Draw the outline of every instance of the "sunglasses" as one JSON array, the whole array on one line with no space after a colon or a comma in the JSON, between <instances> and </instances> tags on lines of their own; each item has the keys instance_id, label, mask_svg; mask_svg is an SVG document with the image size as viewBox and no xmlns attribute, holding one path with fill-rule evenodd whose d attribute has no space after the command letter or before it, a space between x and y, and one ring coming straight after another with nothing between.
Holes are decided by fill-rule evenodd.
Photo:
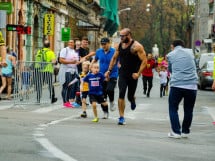
<instances>
[{"instance_id":1,"label":"sunglasses","mask_svg":"<svg viewBox=\"0 0 215 161\"><path fill-rule=\"evenodd\" d=\"M108 43L101 43L101 45L106 45Z\"/></svg>"},{"instance_id":2,"label":"sunglasses","mask_svg":"<svg viewBox=\"0 0 215 161\"><path fill-rule=\"evenodd\" d=\"M124 37L129 35L120 35L120 37Z\"/></svg>"}]
</instances>

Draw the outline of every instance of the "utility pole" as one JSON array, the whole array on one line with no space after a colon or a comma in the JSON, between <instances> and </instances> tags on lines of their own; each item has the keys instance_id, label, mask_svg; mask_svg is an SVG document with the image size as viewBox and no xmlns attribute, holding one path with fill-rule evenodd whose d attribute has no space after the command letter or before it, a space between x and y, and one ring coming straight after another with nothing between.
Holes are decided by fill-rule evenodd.
<instances>
[{"instance_id":1,"label":"utility pole","mask_svg":"<svg viewBox=\"0 0 215 161\"><path fill-rule=\"evenodd\" d=\"M194 37L192 46L195 51L200 52L200 49L205 49L205 46L201 45L204 40L204 39L208 38L209 34L208 27L208 18L209 10L208 3L205 2L205 0L195 0L195 20L194 33ZM201 42L200 43L200 44L197 43Z\"/></svg>"}]
</instances>

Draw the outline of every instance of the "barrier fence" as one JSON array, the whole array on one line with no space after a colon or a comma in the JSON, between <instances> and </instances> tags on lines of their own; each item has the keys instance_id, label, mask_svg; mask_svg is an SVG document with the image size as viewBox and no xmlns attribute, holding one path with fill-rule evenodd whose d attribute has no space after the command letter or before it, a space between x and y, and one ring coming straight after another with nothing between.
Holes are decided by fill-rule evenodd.
<instances>
[{"instance_id":1,"label":"barrier fence","mask_svg":"<svg viewBox=\"0 0 215 161\"><path fill-rule=\"evenodd\" d=\"M14 103L15 105L20 104L47 104L51 103L51 99L53 92L53 73L51 72L54 68L52 63L41 62L27 61L24 62L18 61L16 66L14 70L14 82L13 97Z\"/></svg>"}]
</instances>

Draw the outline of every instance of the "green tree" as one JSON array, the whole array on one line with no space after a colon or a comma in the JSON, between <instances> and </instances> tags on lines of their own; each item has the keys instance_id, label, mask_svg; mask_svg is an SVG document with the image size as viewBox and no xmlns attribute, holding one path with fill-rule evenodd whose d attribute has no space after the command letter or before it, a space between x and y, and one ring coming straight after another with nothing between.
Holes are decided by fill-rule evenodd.
<instances>
[{"instance_id":1,"label":"green tree","mask_svg":"<svg viewBox=\"0 0 215 161\"><path fill-rule=\"evenodd\" d=\"M149 52L151 51L154 44L158 44L160 54L164 55L169 51L171 42L177 38L183 39L187 44L190 38L187 34L187 27L190 21L190 17L193 13L193 5L190 5L189 0L187 0L186 4L184 0L125 0L119 0L119 9L130 7L132 10L121 15L120 14L120 19L121 27L128 27L132 29L133 37L144 45L146 51ZM147 4L151 4L148 8L148 13L146 10Z\"/></svg>"}]
</instances>

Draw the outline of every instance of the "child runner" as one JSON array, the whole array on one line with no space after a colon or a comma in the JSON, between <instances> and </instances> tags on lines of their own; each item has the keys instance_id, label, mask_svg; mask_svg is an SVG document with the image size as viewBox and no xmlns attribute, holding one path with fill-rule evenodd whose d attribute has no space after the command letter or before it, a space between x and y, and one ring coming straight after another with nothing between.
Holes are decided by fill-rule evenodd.
<instances>
[{"instance_id":1,"label":"child runner","mask_svg":"<svg viewBox=\"0 0 215 161\"><path fill-rule=\"evenodd\" d=\"M84 77L85 78L89 71L90 62L88 61L86 61L82 63L82 71L79 76L80 76L81 81L80 88L81 95L82 109L83 113L80 116L84 118L88 117L87 116L86 109L87 104L86 106L86 99L89 91L89 87L88 83L83 81Z\"/></svg>"},{"instance_id":2,"label":"child runner","mask_svg":"<svg viewBox=\"0 0 215 161\"><path fill-rule=\"evenodd\" d=\"M99 120L99 119L97 114L96 103L103 105L103 111L107 114L106 117L103 118L106 119L108 118L108 105L104 98L102 86L102 84L105 78L103 74L99 72L99 64L97 63L92 63L91 68L91 73L87 74L83 81L88 83L89 85L89 93L90 103L91 103L93 108L94 118L92 121L93 122L98 122Z\"/></svg>"},{"instance_id":3,"label":"child runner","mask_svg":"<svg viewBox=\"0 0 215 161\"><path fill-rule=\"evenodd\" d=\"M159 71L160 83L160 97L163 98L161 97L165 96L165 92L167 80L168 72L167 74L167 69L166 65L162 65L161 67L161 71Z\"/></svg>"}]
</instances>

